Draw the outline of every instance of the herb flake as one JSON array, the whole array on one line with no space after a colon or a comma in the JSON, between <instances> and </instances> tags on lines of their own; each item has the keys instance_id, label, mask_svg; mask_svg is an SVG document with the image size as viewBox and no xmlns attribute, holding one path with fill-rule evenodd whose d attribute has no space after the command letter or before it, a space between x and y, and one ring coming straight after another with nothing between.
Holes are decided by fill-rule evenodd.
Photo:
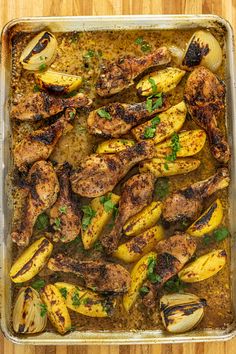
<instances>
[{"instance_id":1,"label":"herb flake","mask_svg":"<svg viewBox=\"0 0 236 354\"><path fill-rule=\"evenodd\" d=\"M157 86L155 81L151 76L148 80L148 82L149 82L151 86L152 92L154 95L157 91Z\"/></svg>"},{"instance_id":2,"label":"herb flake","mask_svg":"<svg viewBox=\"0 0 236 354\"><path fill-rule=\"evenodd\" d=\"M49 224L49 218L47 214L45 213L43 213L39 215L36 221L35 226L38 231L42 231L48 228Z\"/></svg>"},{"instance_id":3,"label":"herb flake","mask_svg":"<svg viewBox=\"0 0 236 354\"><path fill-rule=\"evenodd\" d=\"M165 198L169 193L169 179L165 177L161 178L158 178L155 184L155 194L159 200L161 200Z\"/></svg>"},{"instance_id":4,"label":"herb flake","mask_svg":"<svg viewBox=\"0 0 236 354\"><path fill-rule=\"evenodd\" d=\"M47 305L45 304L40 304L40 315L41 317L45 317L47 313Z\"/></svg>"},{"instance_id":5,"label":"herb flake","mask_svg":"<svg viewBox=\"0 0 236 354\"><path fill-rule=\"evenodd\" d=\"M155 272L156 270L156 259L151 257L148 260L147 279L148 278L152 283L161 282L162 279L160 275Z\"/></svg>"},{"instance_id":6,"label":"herb flake","mask_svg":"<svg viewBox=\"0 0 236 354\"><path fill-rule=\"evenodd\" d=\"M181 148L179 140L179 136L176 132L172 135L171 140L171 146L172 152L168 155L166 156L166 160L171 162L175 161L177 157L177 153L180 149Z\"/></svg>"},{"instance_id":7,"label":"herb flake","mask_svg":"<svg viewBox=\"0 0 236 354\"><path fill-rule=\"evenodd\" d=\"M213 235L216 241L219 242L223 240L229 236L229 231L226 227L222 227L218 229L213 232Z\"/></svg>"},{"instance_id":8,"label":"herb flake","mask_svg":"<svg viewBox=\"0 0 236 354\"><path fill-rule=\"evenodd\" d=\"M38 291L42 289L45 285L45 280L43 279L39 279L41 278L34 280L35 281L31 283L31 287Z\"/></svg>"},{"instance_id":9,"label":"herb flake","mask_svg":"<svg viewBox=\"0 0 236 354\"><path fill-rule=\"evenodd\" d=\"M72 296L72 305L77 307L78 306L81 304L80 297L79 298L79 293L76 291Z\"/></svg>"},{"instance_id":10,"label":"herb flake","mask_svg":"<svg viewBox=\"0 0 236 354\"><path fill-rule=\"evenodd\" d=\"M82 228L84 232L88 227L91 222L92 218L96 216L96 211L95 211L90 207L92 206L87 205L82 207L82 210L84 214L82 220Z\"/></svg>"},{"instance_id":11,"label":"herb flake","mask_svg":"<svg viewBox=\"0 0 236 354\"><path fill-rule=\"evenodd\" d=\"M109 112L108 112L104 109L101 108L97 110L97 114L102 118L105 118L107 120L111 120L112 118Z\"/></svg>"},{"instance_id":12,"label":"herb flake","mask_svg":"<svg viewBox=\"0 0 236 354\"><path fill-rule=\"evenodd\" d=\"M67 298L67 294L68 292L66 288L64 287L65 288L60 288L59 290L62 296L62 297L66 299Z\"/></svg>"}]
</instances>

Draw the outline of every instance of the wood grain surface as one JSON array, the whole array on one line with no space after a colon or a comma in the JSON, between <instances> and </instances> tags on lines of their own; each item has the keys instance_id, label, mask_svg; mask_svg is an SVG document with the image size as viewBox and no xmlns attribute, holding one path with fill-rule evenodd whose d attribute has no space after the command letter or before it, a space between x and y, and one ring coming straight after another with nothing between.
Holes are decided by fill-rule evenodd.
<instances>
[{"instance_id":1,"label":"wood grain surface","mask_svg":"<svg viewBox=\"0 0 236 354\"><path fill-rule=\"evenodd\" d=\"M201 13L208 14L210 13L219 15L225 18L236 28L236 0L122 0L37 0L0 0L0 7L1 11L0 22L0 28L11 19L26 16L51 16L86 15L109 15L132 14L197 14ZM109 346L47 346L43 347L33 346L21 346L12 344L8 341L0 334L0 354L160 354L182 354L231 354L236 353L236 339L226 342L204 343L197 343L165 345Z\"/></svg>"}]
</instances>

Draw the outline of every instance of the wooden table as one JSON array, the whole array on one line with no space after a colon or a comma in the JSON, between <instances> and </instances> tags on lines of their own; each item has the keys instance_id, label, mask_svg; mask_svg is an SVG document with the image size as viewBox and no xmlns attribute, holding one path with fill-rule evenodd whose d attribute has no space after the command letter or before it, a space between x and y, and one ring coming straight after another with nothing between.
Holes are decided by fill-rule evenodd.
<instances>
[{"instance_id":1,"label":"wooden table","mask_svg":"<svg viewBox=\"0 0 236 354\"><path fill-rule=\"evenodd\" d=\"M20 0L0 0L0 7L1 11L0 22L0 28L11 19L24 16L60 16L83 15L109 15L132 14L197 14L202 13L207 14L211 13L219 15L227 19L236 28L236 0L122 0ZM190 344L178 345L148 345L126 346L92 346L88 347L84 346L47 346L43 347L25 346L14 345L8 341L0 334L0 354L94 354L172 354L213 354L233 354L236 349L236 339L227 342Z\"/></svg>"}]
</instances>

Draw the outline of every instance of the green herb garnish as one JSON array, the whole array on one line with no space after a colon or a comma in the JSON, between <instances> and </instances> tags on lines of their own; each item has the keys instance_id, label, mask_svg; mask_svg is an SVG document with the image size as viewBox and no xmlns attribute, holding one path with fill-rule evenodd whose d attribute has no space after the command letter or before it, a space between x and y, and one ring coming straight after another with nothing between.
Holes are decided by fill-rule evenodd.
<instances>
[{"instance_id":1,"label":"green herb garnish","mask_svg":"<svg viewBox=\"0 0 236 354\"><path fill-rule=\"evenodd\" d=\"M218 229L213 232L213 235L216 241L219 242L223 240L229 236L229 231L226 227L222 227Z\"/></svg>"},{"instance_id":2,"label":"green herb garnish","mask_svg":"<svg viewBox=\"0 0 236 354\"><path fill-rule=\"evenodd\" d=\"M161 200L166 197L169 193L169 179L165 177L161 178L158 178L155 184L155 195L159 198L157 199Z\"/></svg>"},{"instance_id":3,"label":"green herb garnish","mask_svg":"<svg viewBox=\"0 0 236 354\"><path fill-rule=\"evenodd\" d=\"M85 231L91 222L92 218L96 216L96 211L95 211L88 205L82 207L82 210L84 214L82 220L82 227L83 231Z\"/></svg>"},{"instance_id":4,"label":"green herb garnish","mask_svg":"<svg viewBox=\"0 0 236 354\"><path fill-rule=\"evenodd\" d=\"M95 51L90 49L89 49L85 55L83 56L86 58L91 58L95 56Z\"/></svg>"},{"instance_id":5,"label":"green herb garnish","mask_svg":"<svg viewBox=\"0 0 236 354\"><path fill-rule=\"evenodd\" d=\"M149 289L145 286L141 287L139 290L139 294L142 296L146 295L149 291Z\"/></svg>"},{"instance_id":6,"label":"green herb garnish","mask_svg":"<svg viewBox=\"0 0 236 354\"><path fill-rule=\"evenodd\" d=\"M160 282L162 279L160 275L155 272L156 270L156 259L150 257L148 260L148 261L147 278L153 283Z\"/></svg>"},{"instance_id":7,"label":"green herb garnish","mask_svg":"<svg viewBox=\"0 0 236 354\"><path fill-rule=\"evenodd\" d=\"M92 248L97 251L102 252L104 251L102 250L104 250L102 245L100 241L98 239L94 244Z\"/></svg>"},{"instance_id":8,"label":"green herb garnish","mask_svg":"<svg viewBox=\"0 0 236 354\"><path fill-rule=\"evenodd\" d=\"M61 221L59 217L55 218L54 223L54 227L53 225L54 230L60 230L61 226Z\"/></svg>"},{"instance_id":9,"label":"green herb garnish","mask_svg":"<svg viewBox=\"0 0 236 354\"><path fill-rule=\"evenodd\" d=\"M39 92L40 91L40 87L36 84L35 86L34 84L33 92Z\"/></svg>"},{"instance_id":10,"label":"green herb garnish","mask_svg":"<svg viewBox=\"0 0 236 354\"><path fill-rule=\"evenodd\" d=\"M146 103L146 110L150 113L151 113L158 108L162 106L163 102L162 93L158 93L153 95L152 95L147 98ZM156 99L154 103L153 98Z\"/></svg>"},{"instance_id":11,"label":"green herb garnish","mask_svg":"<svg viewBox=\"0 0 236 354\"><path fill-rule=\"evenodd\" d=\"M39 71L44 71L46 69L46 65L47 64L44 63L40 64L39 69Z\"/></svg>"},{"instance_id":12,"label":"green herb garnish","mask_svg":"<svg viewBox=\"0 0 236 354\"><path fill-rule=\"evenodd\" d=\"M69 115L70 119L73 119L75 115L76 114L72 111L68 113L70 114Z\"/></svg>"},{"instance_id":13,"label":"green herb garnish","mask_svg":"<svg viewBox=\"0 0 236 354\"><path fill-rule=\"evenodd\" d=\"M40 304L40 315L41 317L45 317L45 316L47 313L47 305L45 304Z\"/></svg>"},{"instance_id":14,"label":"green herb garnish","mask_svg":"<svg viewBox=\"0 0 236 354\"><path fill-rule=\"evenodd\" d=\"M100 197L100 201L103 205L104 206L104 210L108 213L112 211L113 211L113 210L115 206L116 205L112 202L111 197L111 193L107 194L109 195L102 196Z\"/></svg>"},{"instance_id":15,"label":"green herb garnish","mask_svg":"<svg viewBox=\"0 0 236 354\"><path fill-rule=\"evenodd\" d=\"M45 286L45 280L38 278L40 279L33 280L35 281L31 283L31 287L34 288L34 289L39 291L40 290Z\"/></svg>"},{"instance_id":16,"label":"green herb garnish","mask_svg":"<svg viewBox=\"0 0 236 354\"><path fill-rule=\"evenodd\" d=\"M152 92L154 95L157 91L157 86L154 79L150 77L148 80L151 85Z\"/></svg>"},{"instance_id":17,"label":"green herb garnish","mask_svg":"<svg viewBox=\"0 0 236 354\"><path fill-rule=\"evenodd\" d=\"M143 43L143 37L137 37L135 40L135 44L138 44L139 45Z\"/></svg>"},{"instance_id":18,"label":"green herb garnish","mask_svg":"<svg viewBox=\"0 0 236 354\"><path fill-rule=\"evenodd\" d=\"M164 163L164 168L165 170L169 170L169 167L167 162Z\"/></svg>"},{"instance_id":19,"label":"green herb garnish","mask_svg":"<svg viewBox=\"0 0 236 354\"><path fill-rule=\"evenodd\" d=\"M79 306L81 303L80 299L79 294L78 292L75 292L72 297L72 305L75 306Z\"/></svg>"},{"instance_id":20,"label":"green herb garnish","mask_svg":"<svg viewBox=\"0 0 236 354\"><path fill-rule=\"evenodd\" d=\"M63 214L66 214L67 212L67 206L62 206L59 208L59 212Z\"/></svg>"},{"instance_id":21,"label":"green herb garnish","mask_svg":"<svg viewBox=\"0 0 236 354\"><path fill-rule=\"evenodd\" d=\"M152 50L150 49L152 49L150 44L144 41L143 42L141 45L141 50L144 52L148 52Z\"/></svg>"},{"instance_id":22,"label":"green herb garnish","mask_svg":"<svg viewBox=\"0 0 236 354\"><path fill-rule=\"evenodd\" d=\"M35 226L38 231L42 231L48 228L49 224L49 218L47 214L45 213L43 213L39 215L36 221Z\"/></svg>"},{"instance_id":23,"label":"green herb garnish","mask_svg":"<svg viewBox=\"0 0 236 354\"><path fill-rule=\"evenodd\" d=\"M177 157L177 153L180 149L181 148L179 140L179 136L176 132L172 135L171 142L171 146L172 152L168 155L166 156L166 160L171 162L175 161Z\"/></svg>"},{"instance_id":24,"label":"green herb garnish","mask_svg":"<svg viewBox=\"0 0 236 354\"><path fill-rule=\"evenodd\" d=\"M154 117L151 121L151 126L148 126L145 128L143 136L145 139L152 138L155 136L156 130L157 125L160 123L160 119L159 116Z\"/></svg>"},{"instance_id":25,"label":"green herb garnish","mask_svg":"<svg viewBox=\"0 0 236 354\"><path fill-rule=\"evenodd\" d=\"M106 119L107 120L111 120L112 118L110 114L105 110L101 108L97 110L97 114L101 117Z\"/></svg>"},{"instance_id":26,"label":"green herb garnish","mask_svg":"<svg viewBox=\"0 0 236 354\"><path fill-rule=\"evenodd\" d=\"M181 281L178 276L176 276L166 282L164 286L165 290L172 293L179 292L183 292L186 287L186 284Z\"/></svg>"},{"instance_id":27,"label":"green herb garnish","mask_svg":"<svg viewBox=\"0 0 236 354\"><path fill-rule=\"evenodd\" d=\"M64 298L66 299L67 298L67 294L68 292L66 288L64 287L65 288L60 288L59 290L61 294L63 297Z\"/></svg>"}]
</instances>

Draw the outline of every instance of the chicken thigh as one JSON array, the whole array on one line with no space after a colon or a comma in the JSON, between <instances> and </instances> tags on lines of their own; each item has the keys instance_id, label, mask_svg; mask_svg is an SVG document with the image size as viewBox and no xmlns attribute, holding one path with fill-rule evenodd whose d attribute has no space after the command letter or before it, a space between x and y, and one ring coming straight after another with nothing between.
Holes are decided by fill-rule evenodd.
<instances>
[{"instance_id":1,"label":"chicken thigh","mask_svg":"<svg viewBox=\"0 0 236 354\"><path fill-rule=\"evenodd\" d=\"M224 111L225 106L224 102L225 94L225 87L221 81L210 71L206 67L200 66L191 73L186 83L184 96L189 112L196 123L204 129L205 129L208 135L211 146L211 150L214 157L220 162L224 163L228 162L230 155L229 146L224 135L218 127L217 125L217 121Z\"/></svg>"},{"instance_id":2,"label":"chicken thigh","mask_svg":"<svg viewBox=\"0 0 236 354\"><path fill-rule=\"evenodd\" d=\"M30 169L27 182L28 182L28 194L26 198L25 205L23 211L22 220L19 226L16 230L12 232L12 240L19 246L27 246L31 237L33 230L34 225L38 216L47 209L51 207L55 202L57 198L57 194L59 190L59 185L57 177L52 165L50 162L42 161L37 161Z\"/></svg>"},{"instance_id":3,"label":"chicken thigh","mask_svg":"<svg viewBox=\"0 0 236 354\"><path fill-rule=\"evenodd\" d=\"M171 57L170 53L166 47L162 47L157 49L153 52L140 57L129 56L121 57L117 60L113 62L108 62L103 64L100 75L96 84L96 90L98 95L104 97L108 97L119 92L133 84L133 80L144 71L149 68L154 66L167 64L171 61Z\"/></svg>"}]
</instances>

